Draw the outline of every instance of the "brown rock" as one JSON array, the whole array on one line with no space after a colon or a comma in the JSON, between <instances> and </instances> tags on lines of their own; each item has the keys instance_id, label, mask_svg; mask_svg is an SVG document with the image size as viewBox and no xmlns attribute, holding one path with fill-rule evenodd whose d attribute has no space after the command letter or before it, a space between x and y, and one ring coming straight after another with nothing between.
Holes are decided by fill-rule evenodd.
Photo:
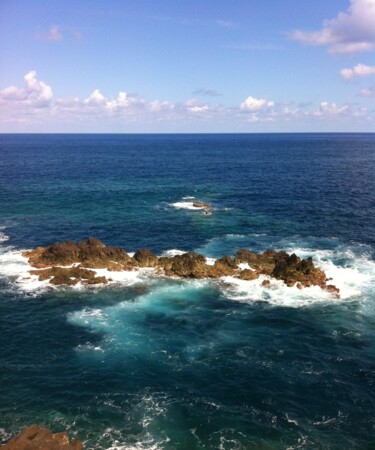
<instances>
[{"instance_id":1,"label":"brown rock","mask_svg":"<svg viewBox=\"0 0 375 450\"><path fill-rule=\"evenodd\" d=\"M317 285L323 287L326 285L326 278L325 274L322 270L315 268L311 258L309 258L302 260L294 254L290 255L286 254L279 257L275 262L275 267L271 274L274 278L283 280L288 286L292 286L296 283L300 283L302 286L307 287L313 285Z\"/></svg>"},{"instance_id":2,"label":"brown rock","mask_svg":"<svg viewBox=\"0 0 375 450\"><path fill-rule=\"evenodd\" d=\"M211 207L211 205L207 203L195 202L194 204L193 202L193 207L197 208L206 209Z\"/></svg>"},{"instance_id":3,"label":"brown rock","mask_svg":"<svg viewBox=\"0 0 375 450\"><path fill-rule=\"evenodd\" d=\"M39 248L24 255L29 257L29 262L32 266L40 268L54 266L58 265L63 266L69 265L75 263L81 263L84 267L99 268L106 268L109 262L118 263L128 267L134 265L134 261L130 257L123 249L116 247L108 247L98 240L90 237L85 241L75 243L71 241L67 241L62 243L56 243L44 249Z\"/></svg>"},{"instance_id":4,"label":"brown rock","mask_svg":"<svg viewBox=\"0 0 375 450\"><path fill-rule=\"evenodd\" d=\"M240 272L239 278L243 280L254 280L258 278L259 278L259 274L255 271L250 269L245 269Z\"/></svg>"},{"instance_id":5,"label":"brown rock","mask_svg":"<svg viewBox=\"0 0 375 450\"><path fill-rule=\"evenodd\" d=\"M327 285L326 288L326 290L330 292L336 296L336 298L340 298L340 289L333 285Z\"/></svg>"},{"instance_id":6,"label":"brown rock","mask_svg":"<svg viewBox=\"0 0 375 450\"><path fill-rule=\"evenodd\" d=\"M68 268L60 267L53 267L45 269L37 270L33 270L29 272L32 274L37 275L40 281L50 279L49 283L56 285L74 285L79 282L83 282L85 284L92 284L107 283L108 280L104 277L97 277L95 271L83 268L79 266L77 267Z\"/></svg>"},{"instance_id":7,"label":"brown rock","mask_svg":"<svg viewBox=\"0 0 375 450\"><path fill-rule=\"evenodd\" d=\"M258 254L249 251L245 249L240 249L236 255L236 263L247 263L260 274L271 275L271 274L275 267L276 261L286 255L288 255L284 252L277 252L270 250L265 251L264 253Z\"/></svg>"},{"instance_id":8,"label":"brown rock","mask_svg":"<svg viewBox=\"0 0 375 450\"><path fill-rule=\"evenodd\" d=\"M158 264L158 258L149 250L145 248L141 248L143 249L139 249L134 255L133 258L140 267L156 267Z\"/></svg>"},{"instance_id":9,"label":"brown rock","mask_svg":"<svg viewBox=\"0 0 375 450\"><path fill-rule=\"evenodd\" d=\"M174 275L185 278L203 278L208 276L209 272L209 266L206 265L206 258L202 255L194 253L189 252L182 255L177 255L170 259L172 263L169 270L167 267L170 265L165 263L164 268L167 275Z\"/></svg>"},{"instance_id":10,"label":"brown rock","mask_svg":"<svg viewBox=\"0 0 375 450\"><path fill-rule=\"evenodd\" d=\"M238 267L234 259L226 255L221 258L216 260L213 266L210 266L209 271L209 276L213 278L218 278L224 276L233 276L236 274Z\"/></svg>"},{"instance_id":11,"label":"brown rock","mask_svg":"<svg viewBox=\"0 0 375 450\"><path fill-rule=\"evenodd\" d=\"M265 287L269 287L271 283L270 280L266 279L267 280L262 280L264 281L260 284Z\"/></svg>"},{"instance_id":12,"label":"brown rock","mask_svg":"<svg viewBox=\"0 0 375 450\"><path fill-rule=\"evenodd\" d=\"M52 434L48 429L35 424L23 430L20 434L9 441L5 446L1 447L4 450L83 450L83 446L80 441L76 440L70 442L69 438L66 432Z\"/></svg>"}]
</instances>

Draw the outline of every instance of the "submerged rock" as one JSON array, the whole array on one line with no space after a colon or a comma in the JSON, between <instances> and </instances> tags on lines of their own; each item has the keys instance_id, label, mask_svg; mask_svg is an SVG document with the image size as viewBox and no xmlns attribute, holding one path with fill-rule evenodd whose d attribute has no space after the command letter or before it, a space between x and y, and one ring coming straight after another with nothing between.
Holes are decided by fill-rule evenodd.
<instances>
[{"instance_id":1,"label":"submerged rock","mask_svg":"<svg viewBox=\"0 0 375 450\"><path fill-rule=\"evenodd\" d=\"M193 207L198 208L204 209L208 209L212 206L211 205L207 203L195 202L194 204L193 202Z\"/></svg>"},{"instance_id":2,"label":"submerged rock","mask_svg":"<svg viewBox=\"0 0 375 450\"><path fill-rule=\"evenodd\" d=\"M83 444L78 440L70 441L66 432L62 432L54 434L48 429L35 424L23 430L20 434L9 441L6 445L1 448L4 450L83 450Z\"/></svg>"},{"instance_id":3,"label":"submerged rock","mask_svg":"<svg viewBox=\"0 0 375 450\"><path fill-rule=\"evenodd\" d=\"M208 264L204 255L190 252L172 257L158 257L146 248L139 249L132 258L120 247L108 247L100 241L91 237L84 241L76 243L69 241L62 243L56 243L46 248L39 247L30 252L25 252L24 256L29 257L29 263L38 270L33 270L29 273L39 276L39 280L46 280L55 285L74 285L80 282L86 284L94 284L105 283L109 281L103 276L97 276L94 269L104 268L110 271L132 270L138 268L154 268L159 275L174 276L184 278L218 278L226 276L230 276L249 281L257 279L261 275L281 280L288 286L296 286L300 289L315 285L327 290L338 297L339 289L331 284L327 285L328 279L323 271L315 267L311 258L301 259L297 255L279 251L268 250L259 254L241 248L234 258L226 255L216 260L212 266ZM261 285L268 286L270 280L266 280ZM241 268L240 264L247 264L246 268Z\"/></svg>"}]
</instances>

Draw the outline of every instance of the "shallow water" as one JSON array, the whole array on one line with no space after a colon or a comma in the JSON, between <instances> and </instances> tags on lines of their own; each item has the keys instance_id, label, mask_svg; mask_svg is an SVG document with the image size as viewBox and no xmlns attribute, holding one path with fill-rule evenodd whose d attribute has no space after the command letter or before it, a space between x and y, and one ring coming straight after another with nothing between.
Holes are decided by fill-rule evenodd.
<instances>
[{"instance_id":1,"label":"shallow water","mask_svg":"<svg viewBox=\"0 0 375 450\"><path fill-rule=\"evenodd\" d=\"M222 449L371 448L375 446L374 395L375 369L375 135L317 135L157 135L153 136L89 135L0 135L0 438L3 442L29 423L39 422L57 431L65 429L85 442L87 449ZM325 270L342 292L339 300L315 287L301 291L274 281L269 289L261 286L261 279L250 283L228 278L214 282L161 279L148 270L121 274L106 288L53 289L29 276L22 250L64 239L78 240L93 235L108 244L122 246L129 252L146 246L158 254L195 250L211 258L234 253L242 246L259 252L269 248L292 251L303 257L312 256L315 264ZM212 203L212 217L190 208L194 200Z\"/></svg>"}]
</instances>

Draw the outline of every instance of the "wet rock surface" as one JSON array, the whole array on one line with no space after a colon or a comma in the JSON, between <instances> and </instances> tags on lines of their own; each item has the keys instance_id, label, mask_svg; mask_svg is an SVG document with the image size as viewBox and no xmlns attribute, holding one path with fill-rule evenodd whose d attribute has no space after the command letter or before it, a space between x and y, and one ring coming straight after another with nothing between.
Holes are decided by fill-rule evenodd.
<instances>
[{"instance_id":1,"label":"wet rock surface","mask_svg":"<svg viewBox=\"0 0 375 450\"><path fill-rule=\"evenodd\" d=\"M107 246L100 241L91 237L84 241L76 243L69 241L62 243L56 243L46 248L39 247L32 251L23 253L29 260L30 265L39 270L33 270L29 273L39 276L39 280L46 280L55 285L73 285L79 282L86 284L94 284L105 283L109 280L103 276L97 276L95 271L89 269L97 269L104 268L110 271L131 270L144 267L155 268L157 273L166 276L197 279L202 278L218 278L226 276L230 276L246 280L255 280L261 275L283 281L287 286L296 286L300 289L311 286L319 286L338 297L340 290L331 284L327 284L328 279L323 271L315 266L311 258L301 259L297 255L269 250L259 254L243 249L237 251L235 258L226 255L216 260L213 265L209 265L204 255L191 252L171 257L158 257L149 250L144 248L139 250L131 257L122 248ZM245 264L245 268L240 268L240 264Z\"/></svg>"},{"instance_id":2,"label":"wet rock surface","mask_svg":"<svg viewBox=\"0 0 375 450\"><path fill-rule=\"evenodd\" d=\"M66 432L62 432L54 434L48 429L35 424L23 430L20 434L9 441L5 446L1 447L4 450L83 450L83 446L81 442L77 440L70 441Z\"/></svg>"}]
</instances>

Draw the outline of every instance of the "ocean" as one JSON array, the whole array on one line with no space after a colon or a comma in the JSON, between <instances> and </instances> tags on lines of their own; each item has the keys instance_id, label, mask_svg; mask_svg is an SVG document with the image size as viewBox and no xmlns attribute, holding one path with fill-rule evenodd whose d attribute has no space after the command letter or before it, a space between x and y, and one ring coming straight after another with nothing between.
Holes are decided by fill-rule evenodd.
<instances>
[{"instance_id":1,"label":"ocean","mask_svg":"<svg viewBox=\"0 0 375 450\"><path fill-rule=\"evenodd\" d=\"M86 449L190 449L375 449L375 134L71 135L2 135L0 144L0 444L31 423L39 423L56 432L64 430L83 441ZM23 250L67 240L79 240L94 236L108 245L122 246L129 253L145 246L158 255L196 250L209 258L233 255L242 247L258 252L270 249L291 251L302 257L311 256L341 290L340 300L316 287L301 290L278 283L269 289L256 280L185 280L160 278L147 269L115 274L109 286L53 288L29 275ZM194 200L212 204L211 217L191 208Z\"/></svg>"}]
</instances>

